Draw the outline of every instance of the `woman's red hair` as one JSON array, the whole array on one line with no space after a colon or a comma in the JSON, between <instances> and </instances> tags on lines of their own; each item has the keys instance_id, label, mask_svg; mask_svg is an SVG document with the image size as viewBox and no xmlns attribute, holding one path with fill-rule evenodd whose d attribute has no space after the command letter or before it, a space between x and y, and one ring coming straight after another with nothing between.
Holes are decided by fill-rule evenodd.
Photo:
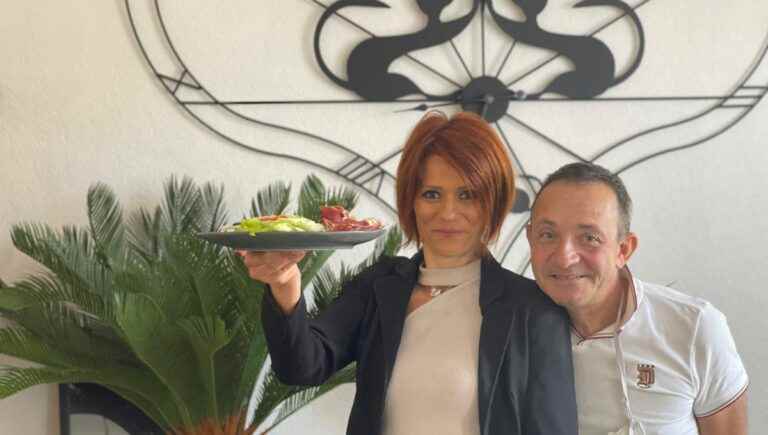
<instances>
[{"instance_id":1,"label":"woman's red hair","mask_svg":"<svg viewBox=\"0 0 768 435\"><path fill-rule=\"evenodd\" d=\"M462 175L468 186L477 196L483 212L483 224L486 229L484 239L486 243L497 238L504 220L512 207L515 195L515 177L508 155L499 137L489 124L476 114L469 112L461 112L449 118L442 112L433 111L426 114L416 125L406 142L397 172L396 184L397 206L400 225L408 242L419 242L414 207L416 197L420 191L426 160L431 156L436 155L442 158Z\"/></svg>"}]
</instances>

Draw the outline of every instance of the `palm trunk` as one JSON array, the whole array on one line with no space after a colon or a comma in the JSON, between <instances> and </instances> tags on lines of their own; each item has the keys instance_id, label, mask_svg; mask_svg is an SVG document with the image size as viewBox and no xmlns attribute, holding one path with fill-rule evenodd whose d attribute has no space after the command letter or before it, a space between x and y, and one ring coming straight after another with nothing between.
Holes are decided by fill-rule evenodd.
<instances>
[{"instance_id":1,"label":"palm trunk","mask_svg":"<svg viewBox=\"0 0 768 435\"><path fill-rule=\"evenodd\" d=\"M211 419L207 419L202 421L196 426L192 428L171 429L166 435L252 435L255 431L257 427L245 428L245 416L246 410L244 409L239 413L231 416L221 423L217 423Z\"/></svg>"}]
</instances>

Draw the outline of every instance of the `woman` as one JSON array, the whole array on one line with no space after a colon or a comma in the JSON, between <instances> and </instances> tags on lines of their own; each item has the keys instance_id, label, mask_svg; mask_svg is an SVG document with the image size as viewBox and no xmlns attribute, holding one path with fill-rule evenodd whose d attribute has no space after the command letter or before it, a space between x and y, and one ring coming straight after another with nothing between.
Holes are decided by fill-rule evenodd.
<instances>
[{"instance_id":1,"label":"woman","mask_svg":"<svg viewBox=\"0 0 768 435\"><path fill-rule=\"evenodd\" d=\"M252 277L271 286L263 304L262 320L275 372L284 383L300 385L318 385L352 361L357 361L357 390L349 420L347 434L424 435L515 435L576 435L577 429L568 322L567 315L541 292L532 281L502 268L489 254L486 244L496 238L514 199L514 178L508 157L496 133L477 115L463 112L449 119L439 113L429 113L418 123L406 143L398 169L396 186L399 221L406 238L421 248L413 258L386 258L346 284L342 296L316 319L309 321L300 287L300 274L297 264L304 252L247 253L244 260Z\"/></svg>"}]
</instances>

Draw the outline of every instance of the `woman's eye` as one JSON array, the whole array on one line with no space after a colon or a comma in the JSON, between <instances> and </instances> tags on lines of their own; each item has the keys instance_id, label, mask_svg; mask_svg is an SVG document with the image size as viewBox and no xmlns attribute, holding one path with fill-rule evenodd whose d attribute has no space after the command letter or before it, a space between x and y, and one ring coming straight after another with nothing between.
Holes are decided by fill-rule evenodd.
<instances>
[{"instance_id":1,"label":"woman's eye","mask_svg":"<svg viewBox=\"0 0 768 435\"><path fill-rule=\"evenodd\" d=\"M421 193L422 198L431 200L438 199L439 199L440 196L438 191L433 190L427 190Z\"/></svg>"},{"instance_id":2,"label":"woman's eye","mask_svg":"<svg viewBox=\"0 0 768 435\"><path fill-rule=\"evenodd\" d=\"M459 192L458 197L459 199L464 200L470 200L475 198L475 196L473 192L469 190L464 190Z\"/></svg>"},{"instance_id":3,"label":"woman's eye","mask_svg":"<svg viewBox=\"0 0 768 435\"><path fill-rule=\"evenodd\" d=\"M544 231L546 232L541 232L538 237L539 239L544 241L551 240L554 238L554 234L552 232Z\"/></svg>"}]
</instances>

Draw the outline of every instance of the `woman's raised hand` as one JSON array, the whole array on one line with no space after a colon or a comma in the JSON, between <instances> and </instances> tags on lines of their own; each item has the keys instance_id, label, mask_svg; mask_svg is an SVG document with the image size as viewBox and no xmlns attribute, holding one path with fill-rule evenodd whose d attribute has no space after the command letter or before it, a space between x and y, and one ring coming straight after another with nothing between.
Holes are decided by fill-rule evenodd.
<instances>
[{"instance_id":1,"label":"woman's raised hand","mask_svg":"<svg viewBox=\"0 0 768 435\"><path fill-rule=\"evenodd\" d=\"M273 296L284 314L290 314L293 310L301 297L301 273L297 264L305 255L306 251L272 251L268 252L250 251L239 251L251 278L265 283L269 285Z\"/></svg>"}]
</instances>

